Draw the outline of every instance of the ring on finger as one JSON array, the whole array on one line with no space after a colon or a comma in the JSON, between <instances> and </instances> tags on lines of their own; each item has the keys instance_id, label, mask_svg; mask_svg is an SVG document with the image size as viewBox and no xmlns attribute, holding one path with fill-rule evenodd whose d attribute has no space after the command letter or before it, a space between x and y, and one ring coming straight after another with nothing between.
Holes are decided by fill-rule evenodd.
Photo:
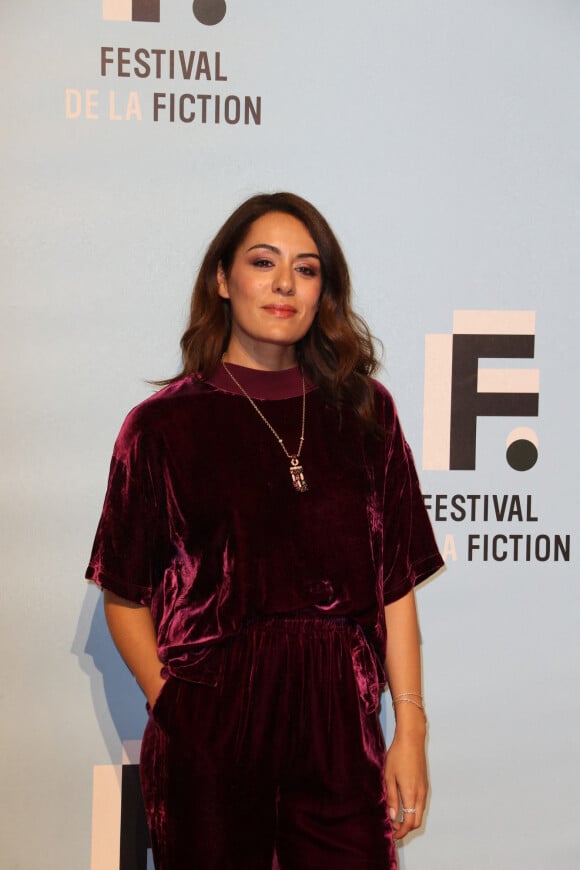
<instances>
[{"instance_id":1,"label":"ring on finger","mask_svg":"<svg viewBox=\"0 0 580 870\"><path fill-rule=\"evenodd\" d=\"M416 808L408 808L402 807L402 810L403 814L415 814L416 812Z\"/></svg>"}]
</instances>

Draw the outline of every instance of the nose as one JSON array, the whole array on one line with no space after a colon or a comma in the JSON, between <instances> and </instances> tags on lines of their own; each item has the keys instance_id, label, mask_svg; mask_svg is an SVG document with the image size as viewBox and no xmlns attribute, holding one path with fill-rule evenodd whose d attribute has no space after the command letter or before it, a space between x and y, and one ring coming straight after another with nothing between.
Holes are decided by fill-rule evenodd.
<instances>
[{"instance_id":1,"label":"nose","mask_svg":"<svg viewBox=\"0 0 580 870\"><path fill-rule=\"evenodd\" d=\"M273 291L282 295L287 296L294 295L295 290L294 281L294 272L291 266L280 264L279 268L276 272L273 285Z\"/></svg>"}]
</instances>

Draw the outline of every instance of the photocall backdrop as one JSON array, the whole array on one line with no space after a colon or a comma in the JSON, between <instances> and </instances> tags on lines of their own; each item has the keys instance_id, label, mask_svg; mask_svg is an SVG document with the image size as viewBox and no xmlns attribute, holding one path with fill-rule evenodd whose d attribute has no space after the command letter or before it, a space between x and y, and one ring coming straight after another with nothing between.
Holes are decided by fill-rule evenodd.
<instances>
[{"instance_id":1,"label":"photocall backdrop","mask_svg":"<svg viewBox=\"0 0 580 870\"><path fill-rule=\"evenodd\" d=\"M359 308L385 346L384 381L396 396L447 568L418 592L423 644L432 790L426 824L399 852L403 870L569 870L580 865L579 802L578 509L579 157L580 5L561 0L355 2L299 0L281 5L261 0L94 0L82 3L4 2L0 11L2 148L3 543L2 608L2 866L12 869L143 870L151 864L137 798L135 757L145 718L143 699L107 637L98 591L82 580L104 494L112 444L127 410L151 393L146 381L174 374L192 280L206 244L233 207L256 191L288 189L310 198L332 222L350 260Z\"/></svg>"}]
</instances>

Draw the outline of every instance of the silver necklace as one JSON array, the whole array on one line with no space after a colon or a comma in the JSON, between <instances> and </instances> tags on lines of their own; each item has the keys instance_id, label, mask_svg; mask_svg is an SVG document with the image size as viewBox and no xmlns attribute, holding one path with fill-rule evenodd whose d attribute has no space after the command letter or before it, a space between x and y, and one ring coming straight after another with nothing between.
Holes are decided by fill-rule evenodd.
<instances>
[{"instance_id":1,"label":"silver necklace","mask_svg":"<svg viewBox=\"0 0 580 870\"><path fill-rule=\"evenodd\" d=\"M307 492L309 488L306 482L302 466L299 461L304 441L306 402L305 377L301 372L302 382L302 414L301 431L298 449L295 454L289 453L281 437L259 408L251 397L228 368L223 359L221 360L223 368L242 393L248 400L256 412L272 433L280 445L285 455L290 461L290 466L289 470L293 487L298 492L302 493Z\"/></svg>"}]
</instances>

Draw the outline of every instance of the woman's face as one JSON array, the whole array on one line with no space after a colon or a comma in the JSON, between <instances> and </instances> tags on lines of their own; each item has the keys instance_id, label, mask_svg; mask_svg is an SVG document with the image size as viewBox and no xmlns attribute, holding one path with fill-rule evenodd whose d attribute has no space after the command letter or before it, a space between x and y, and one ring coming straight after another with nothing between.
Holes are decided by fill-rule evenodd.
<instances>
[{"instance_id":1,"label":"woman's face","mask_svg":"<svg viewBox=\"0 0 580 870\"><path fill-rule=\"evenodd\" d=\"M231 301L232 327L227 358L232 362L242 358L238 350L255 359L266 353L281 355L281 361L291 365L294 360L294 345L306 334L316 315L322 284L321 265L318 248L304 225L295 217L279 212L270 212L257 219L236 251L229 276L225 275L222 269L218 269L218 291L220 296Z\"/></svg>"}]
</instances>

